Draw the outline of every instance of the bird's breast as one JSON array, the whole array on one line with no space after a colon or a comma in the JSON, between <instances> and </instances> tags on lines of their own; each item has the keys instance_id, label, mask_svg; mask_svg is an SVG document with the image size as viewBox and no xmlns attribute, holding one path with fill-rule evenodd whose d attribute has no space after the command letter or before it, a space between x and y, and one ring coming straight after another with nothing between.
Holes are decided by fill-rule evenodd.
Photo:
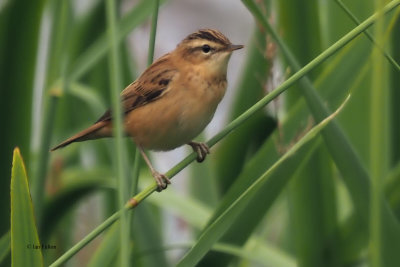
<instances>
[{"instance_id":1,"label":"bird's breast","mask_svg":"<svg viewBox=\"0 0 400 267\"><path fill-rule=\"evenodd\" d=\"M218 105L224 96L226 88L226 80L220 81L200 79L192 78L196 83L192 83L189 88L183 88L185 91L185 100L182 101L181 112L179 118L179 127L185 135L191 139L195 137L209 124L213 117Z\"/></svg>"},{"instance_id":2,"label":"bird's breast","mask_svg":"<svg viewBox=\"0 0 400 267\"><path fill-rule=\"evenodd\" d=\"M226 87L226 80L222 79L218 81L202 79L197 75L190 77L189 75L186 80L175 80L166 94L159 99L155 101L130 112L126 117L127 132L131 135L136 142L146 148L156 150L170 150L187 143L197 136L208 124L212 119L218 105L224 95Z\"/></svg>"}]
</instances>

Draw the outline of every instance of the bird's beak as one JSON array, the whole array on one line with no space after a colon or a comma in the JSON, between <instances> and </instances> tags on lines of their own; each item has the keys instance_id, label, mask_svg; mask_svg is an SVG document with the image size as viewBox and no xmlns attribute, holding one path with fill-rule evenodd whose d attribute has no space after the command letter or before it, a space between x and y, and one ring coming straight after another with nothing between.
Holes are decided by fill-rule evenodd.
<instances>
[{"instance_id":1,"label":"bird's beak","mask_svg":"<svg viewBox=\"0 0 400 267\"><path fill-rule=\"evenodd\" d=\"M228 50L231 51L237 50L242 48L245 46L241 45L234 45L232 44L228 46Z\"/></svg>"}]
</instances>

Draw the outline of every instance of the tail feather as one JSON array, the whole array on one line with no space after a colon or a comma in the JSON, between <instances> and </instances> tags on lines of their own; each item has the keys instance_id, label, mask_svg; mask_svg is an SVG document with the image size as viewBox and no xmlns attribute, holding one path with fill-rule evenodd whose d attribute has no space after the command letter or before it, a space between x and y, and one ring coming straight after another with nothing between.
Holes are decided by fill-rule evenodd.
<instances>
[{"instance_id":1,"label":"tail feather","mask_svg":"<svg viewBox=\"0 0 400 267\"><path fill-rule=\"evenodd\" d=\"M62 148L74 142L78 142L87 140L110 136L108 135L103 133L99 133L99 129L100 130L108 123L105 121L101 121L97 123L82 131L67 139L61 143L54 147L50 149L50 151L54 151L60 148Z\"/></svg>"}]
</instances>

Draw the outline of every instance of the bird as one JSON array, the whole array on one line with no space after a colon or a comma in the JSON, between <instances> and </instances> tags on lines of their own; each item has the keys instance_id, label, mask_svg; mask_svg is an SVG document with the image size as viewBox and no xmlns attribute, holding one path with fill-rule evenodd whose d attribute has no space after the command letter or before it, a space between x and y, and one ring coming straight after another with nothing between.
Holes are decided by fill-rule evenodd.
<instances>
[{"instance_id":1,"label":"bird","mask_svg":"<svg viewBox=\"0 0 400 267\"><path fill-rule=\"evenodd\" d=\"M171 182L167 176L156 171L144 150L163 151L172 150L185 144L189 144L197 155L197 161L202 162L210 152L209 147L204 143L193 141L211 121L218 106L225 94L227 86L227 68L230 57L233 51L243 48L245 46L232 44L228 38L219 31L214 29L201 29L190 34L179 43L175 49L156 60L133 82L126 87L120 94L121 103L123 111L123 128L125 135L131 137L139 150L150 170L158 186L157 191L163 191ZM113 122L112 111L110 108L91 126L74 135L51 149L54 151L75 142L111 137L113 133L112 126Z\"/></svg>"}]
</instances>

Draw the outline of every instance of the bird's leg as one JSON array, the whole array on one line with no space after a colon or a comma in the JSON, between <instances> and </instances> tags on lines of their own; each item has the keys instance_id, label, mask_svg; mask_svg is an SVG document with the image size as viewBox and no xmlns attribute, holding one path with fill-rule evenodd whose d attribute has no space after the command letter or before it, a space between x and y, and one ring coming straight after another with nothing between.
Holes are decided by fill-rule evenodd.
<instances>
[{"instance_id":1,"label":"bird's leg","mask_svg":"<svg viewBox=\"0 0 400 267\"><path fill-rule=\"evenodd\" d=\"M168 178L168 177L163 174L160 173L155 170L146 154L145 153L142 147L138 145L139 146L137 146L144 159L150 170L152 174L152 175L156 181L158 187L157 191L160 192L164 189L166 189L168 184L171 184L171 182Z\"/></svg>"},{"instance_id":2,"label":"bird's leg","mask_svg":"<svg viewBox=\"0 0 400 267\"><path fill-rule=\"evenodd\" d=\"M197 162L201 162L205 160L207 154L210 154L210 150L206 143L201 143L192 141L187 144L190 145L194 151L195 152L197 153Z\"/></svg>"}]
</instances>

